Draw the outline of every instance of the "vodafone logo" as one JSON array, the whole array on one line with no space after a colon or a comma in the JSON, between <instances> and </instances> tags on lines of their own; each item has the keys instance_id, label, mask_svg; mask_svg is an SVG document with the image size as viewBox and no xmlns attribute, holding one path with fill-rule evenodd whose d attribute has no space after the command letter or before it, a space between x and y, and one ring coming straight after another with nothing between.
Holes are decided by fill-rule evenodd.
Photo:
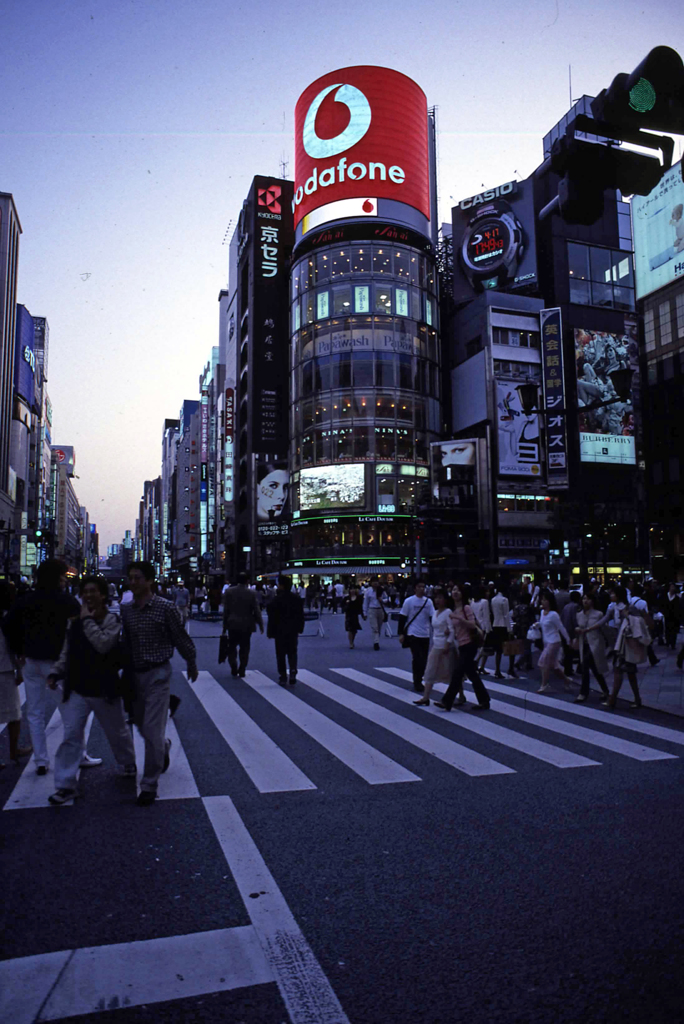
<instances>
[{"instance_id":1,"label":"vodafone logo","mask_svg":"<svg viewBox=\"0 0 684 1024\"><path fill-rule=\"evenodd\" d=\"M310 106L305 119L302 136L305 151L313 159L325 159L348 150L362 139L370 127L372 115L370 105L363 92L351 85L337 83L323 89L315 98ZM316 134L315 123L320 106L328 95L337 89L334 101L345 104L350 112L350 122L343 132L330 139L322 139Z\"/></svg>"}]
</instances>

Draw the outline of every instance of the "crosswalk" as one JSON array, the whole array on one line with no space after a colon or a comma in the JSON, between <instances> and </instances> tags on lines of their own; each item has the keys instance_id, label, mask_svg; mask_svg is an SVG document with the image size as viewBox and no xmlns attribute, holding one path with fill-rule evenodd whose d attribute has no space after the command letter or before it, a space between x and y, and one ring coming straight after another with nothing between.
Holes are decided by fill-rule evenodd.
<instances>
[{"instance_id":1,"label":"crosswalk","mask_svg":"<svg viewBox=\"0 0 684 1024\"><path fill-rule=\"evenodd\" d=\"M506 683L486 682L492 697L490 714L478 717L459 710L448 715L433 707L415 707L410 672L394 667L374 667L372 672L343 666L326 668L324 673L301 669L297 688L282 687L261 671L248 670L244 681L230 690L208 671L201 671L191 692L259 794L315 791L321 782L314 769L290 742L278 743L272 726L267 732L259 709L269 708L326 751L356 777L372 788L420 782L429 777L429 771L415 772L415 750L470 778L514 774L522 769L519 754L532 765L540 762L561 769L599 769L614 756L642 764L677 759L684 742L684 731L529 692ZM171 767L160 782L159 800L197 799L202 796L182 741L182 731L170 719L166 733L172 741ZM3 810L18 810L45 806L54 785L51 775L38 777L31 759L4 803ZM61 716L55 711L46 729L51 763L62 736ZM135 730L134 737L139 772L144 764L144 742ZM248 690L260 700L247 711L241 702ZM390 736L393 757L382 751ZM349 724L359 722L362 737ZM433 698L446 689L437 684ZM406 749L406 765L397 749Z\"/></svg>"}]
</instances>

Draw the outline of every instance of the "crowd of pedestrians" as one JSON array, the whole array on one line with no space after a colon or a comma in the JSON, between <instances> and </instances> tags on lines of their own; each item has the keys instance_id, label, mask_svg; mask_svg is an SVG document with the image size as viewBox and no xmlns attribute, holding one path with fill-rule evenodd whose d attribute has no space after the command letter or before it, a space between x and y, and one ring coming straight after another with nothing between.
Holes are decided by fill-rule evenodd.
<instances>
[{"instance_id":1,"label":"crowd of pedestrians","mask_svg":"<svg viewBox=\"0 0 684 1024\"><path fill-rule=\"evenodd\" d=\"M487 711L491 699L483 678L492 674L486 665L493 656L494 679L512 678L531 670L538 650L539 693L548 693L555 678L581 703L589 701L591 675L599 683L601 705L614 709L625 675L632 691L631 709L642 707L637 674L641 665L658 663L654 643L675 649L684 619L684 603L677 585L627 579L603 584L594 579L579 587L522 577L509 582L465 583L452 580L435 585L420 581L385 584L378 578L347 586L340 581L294 586L290 575L252 585L244 572L224 588L178 585L156 588L154 568L149 562L134 562L122 590L94 575L69 586L66 566L56 559L39 565L34 588L17 595L12 584L0 581L0 721L7 724L11 760L18 765L33 752L37 774L46 775L50 768L45 726L57 700L65 732L54 759L55 792L49 798L53 805L68 803L76 799L78 769L102 763L85 752L85 726L91 711L99 721L123 777L138 778L131 727L136 726L144 740L145 757L137 803L143 807L155 801L160 777L170 764L171 742L165 727L181 700L170 692L174 649L185 659L189 681L198 679L195 645L186 628L192 613L220 612L232 678L246 677L252 634L258 629L274 641L278 681L283 687L297 682L298 644L307 612L341 614L351 650L366 622L374 651L378 651L391 612L397 620L401 645L410 654L416 706L428 706L435 683L447 687L435 706L446 712L465 704L464 679L471 681L476 701L471 710ZM30 746L20 746L21 720L18 684L24 681ZM677 655L677 667L684 669L684 644ZM507 676L502 673L502 659L507 658Z\"/></svg>"}]
</instances>

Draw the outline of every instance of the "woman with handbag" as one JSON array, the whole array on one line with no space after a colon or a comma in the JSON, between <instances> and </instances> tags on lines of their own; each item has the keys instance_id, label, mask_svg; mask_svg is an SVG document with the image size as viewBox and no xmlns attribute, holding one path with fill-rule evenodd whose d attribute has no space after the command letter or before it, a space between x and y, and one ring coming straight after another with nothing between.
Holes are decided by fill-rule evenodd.
<instances>
[{"instance_id":1,"label":"woman with handbag","mask_svg":"<svg viewBox=\"0 0 684 1024\"><path fill-rule=\"evenodd\" d=\"M582 599L582 610L577 613L576 622L577 622L576 633L579 639L579 650L582 678L580 693L575 699L576 703L586 702L589 696L590 682L590 671L594 674L605 697L609 696L609 690L604 676L608 671L608 664L604 637L600 629L591 629L594 625L603 619L603 614L596 606L596 597L594 593L586 592Z\"/></svg>"},{"instance_id":2,"label":"woman with handbag","mask_svg":"<svg viewBox=\"0 0 684 1024\"><path fill-rule=\"evenodd\" d=\"M448 683L451 676L451 664L453 657L454 635L451 619L452 604L445 591L440 587L435 587L432 596L434 610L431 621L432 635L432 645L423 677L424 693L420 699L414 701L414 705L421 705L430 706L430 692L435 682L441 682Z\"/></svg>"},{"instance_id":3,"label":"woman with handbag","mask_svg":"<svg viewBox=\"0 0 684 1024\"><path fill-rule=\"evenodd\" d=\"M566 690L570 690L573 682L566 676L561 663L562 644L561 637L569 643L569 635L563 625L556 609L555 598L549 590L543 590L541 596L541 608L540 625L544 647L538 663L542 673L541 684L537 692L542 693L550 690L549 679L552 672L558 675L564 682Z\"/></svg>"},{"instance_id":4,"label":"woman with handbag","mask_svg":"<svg viewBox=\"0 0 684 1024\"><path fill-rule=\"evenodd\" d=\"M459 658L455 665L449 686L441 701L436 702L434 706L450 712L458 693L458 704L463 705L466 701L463 689L463 681L466 676L471 680L478 702L472 710L484 711L490 708L490 696L477 670L476 663L477 650L482 638L480 629L462 587L457 584L452 589L452 597L454 608L451 617Z\"/></svg>"}]
</instances>

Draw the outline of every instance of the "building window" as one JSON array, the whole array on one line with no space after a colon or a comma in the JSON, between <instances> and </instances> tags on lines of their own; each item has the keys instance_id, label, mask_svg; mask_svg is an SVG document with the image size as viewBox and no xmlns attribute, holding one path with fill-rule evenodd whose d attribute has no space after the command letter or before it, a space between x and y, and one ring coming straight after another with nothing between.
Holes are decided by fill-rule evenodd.
<instances>
[{"instance_id":1,"label":"building window","mask_svg":"<svg viewBox=\"0 0 684 1024\"><path fill-rule=\"evenodd\" d=\"M646 352L654 351L656 347L655 320L654 309L645 309L644 316L645 348Z\"/></svg>"},{"instance_id":2,"label":"building window","mask_svg":"<svg viewBox=\"0 0 684 1024\"><path fill-rule=\"evenodd\" d=\"M584 245L579 243L568 242L568 251L569 295L571 304L592 305L618 309L631 310L635 309L634 296L633 258L631 252Z\"/></svg>"},{"instance_id":3,"label":"building window","mask_svg":"<svg viewBox=\"0 0 684 1024\"><path fill-rule=\"evenodd\" d=\"M659 304L659 327L660 343L662 347L670 344L672 340L672 329L670 307L669 300Z\"/></svg>"}]
</instances>

